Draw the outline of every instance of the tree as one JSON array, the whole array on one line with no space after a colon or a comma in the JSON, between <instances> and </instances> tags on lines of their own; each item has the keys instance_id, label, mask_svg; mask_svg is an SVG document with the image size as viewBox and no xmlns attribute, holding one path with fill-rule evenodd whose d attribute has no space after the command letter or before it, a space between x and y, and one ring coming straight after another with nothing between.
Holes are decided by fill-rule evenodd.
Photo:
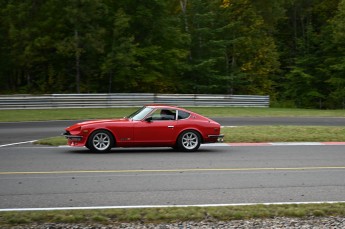
<instances>
[{"instance_id":1,"label":"tree","mask_svg":"<svg viewBox=\"0 0 345 229\"><path fill-rule=\"evenodd\" d=\"M71 62L75 64L76 91L80 93L80 74L82 66L88 66L80 63L82 54L93 49L96 53L102 51L102 39L100 39L101 29L96 29L96 19L100 18L101 14L96 14L101 6L100 1L91 1L87 0L73 1L74 4L66 4L62 1L56 1L52 0L42 1L33 0L29 1L11 1L6 4L2 10L2 14L4 18L4 26L6 33L10 51L7 55L9 60L12 71L10 75L12 88L17 92L32 93L42 93L70 91L69 85L73 84L68 77L72 72L69 68ZM71 61L70 56L75 56L75 61ZM86 75L90 73L83 69L83 71Z\"/></svg>"},{"instance_id":2,"label":"tree","mask_svg":"<svg viewBox=\"0 0 345 229\"><path fill-rule=\"evenodd\" d=\"M211 1L189 0L189 11L184 13L189 17L185 20L189 22L188 28L192 38L191 45L191 55L190 57L191 71L187 73L192 80L189 82L195 85L194 92L229 93L244 93L272 94L272 81L271 76L279 69L278 55L274 41L270 34L267 26L261 14L258 13L252 1L245 0L237 1L222 1L221 4L217 1Z\"/></svg>"},{"instance_id":3,"label":"tree","mask_svg":"<svg viewBox=\"0 0 345 229\"><path fill-rule=\"evenodd\" d=\"M12 1L14 2L9 2L1 8L2 29L6 37L3 37L4 44L8 46L1 46L5 52L2 55L1 61L10 68L6 73L9 74L7 77L9 85L9 89L19 90L17 87L25 87L28 91L32 87L36 79L34 72L34 68L40 57L37 54L36 46L35 37L37 34L38 29L35 28L36 26L34 18L37 17L37 13L40 6L35 2L28 1L24 2L18 1Z\"/></svg>"},{"instance_id":4,"label":"tree","mask_svg":"<svg viewBox=\"0 0 345 229\"><path fill-rule=\"evenodd\" d=\"M332 35L334 45L332 51L337 55L327 59L330 64L330 68L332 72L332 75L328 81L332 87L332 90L330 94L330 101L332 101L332 107L345 108L345 0L341 0L338 7L336 14L331 21Z\"/></svg>"},{"instance_id":5,"label":"tree","mask_svg":"<svg viewBox=\"0 0 345 229\"><path fill-rule=\"evenodd\" d=\"M105 56L101 67L103 75L108 76L108 92L111 93L114 89L121 90L121 85L125 85L129 82L127 80L131 75L131 70L139 65L136 61L137 44L134 43L134 36L130 32L130 26L129 24L130 18L121 7L115 13L111 19L109 23L110 25L107 36L111 39L108 39L106 49L106 56ZM118 88L113 88L116 86ZM117 82L114 84L113 82Z\"/></svg>"},{"instance_id":6,"label":"tree","mask_svg":"<svg viewBox=\"0 0 345 229\"><path fill-rule=\"evenodd\" d=\"M324 108L327 104L328 98L331 91L332 91L329 80L332 76L332 72L330 68L330 60L337 55L334 51L333 42L330 36L329 20L334 16L338 2L337 0L311 0L313 1L305 0L301 1L293 1L287 10L288 20L282 21L278 28L281 33L278 33L279 47L281 55L280 61L282 65L281 84L280 89L284 92L280 94L282 100L293 100L298 107L311 107Z\"/></svg>"},{"instance_id":7,"label":"tree","mask_svg":"<svg viewBox=\"0 0 345 229\"><path fill-rule=\"evenodd\" d=\"M170 1L151 0L145 1L137 1L131 0L124 3L122 8L127 15L131 15L129 23L131 33L134 38L134 43L137 44L135 55L135 67L131 69L131 74L126 78L127 82L123 87L123 91L148 92L163 92L168 93L177 91L179 86L180 78L185 67L184 61L187 55L186 46L188 45L182 30L179 26L179 20L171 9Z\"/></svg>"},{"instance_id":8,"label":"tree","mask_svg":"<svg viewBox=\"0 0 345 229\"><path fill-rule=\"evenodd\" d=\"M58 53L67 58L70 58L70 63L74 63L74 69L70 64L69 67L75 70L75 86L77 94L78 92L91 90L87 85L87 83L92 76L96 78L100 75L95 70L99 68L94 69L90 66L96 67L98 63L95 61L99 54L104 53L103 37L105 33L105 29L101 26L102 16L104 15L105 7L101 0L74 0L71 4L67 4L62 8L65 16L61 19L65 25L64 30L65 37L57 43L57 47ZM82 74L86 77L84 89L82 89L82 79L81 81ZM94 57L91 59L87 58Z\"/></svg>"}]
</instances>

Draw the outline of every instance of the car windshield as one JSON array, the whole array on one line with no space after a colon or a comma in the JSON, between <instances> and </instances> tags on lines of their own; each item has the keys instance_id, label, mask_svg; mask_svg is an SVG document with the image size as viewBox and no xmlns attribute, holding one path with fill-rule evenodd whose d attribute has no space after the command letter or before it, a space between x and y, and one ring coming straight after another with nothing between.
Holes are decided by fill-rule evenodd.
<instances>
[{"instance_id":1,"label":"car windshield","mask_svg":"<svg viewBox=\"0 0 345 229\"><path fill-rule=\"evenodd\" d=\"M127 117L129 119L133 119L131 120L137 121L141 120L149 114L153 109L154 108L146 107L142 107L142 108L138 110L132 114Z\"/></svg>"}]
</instances>

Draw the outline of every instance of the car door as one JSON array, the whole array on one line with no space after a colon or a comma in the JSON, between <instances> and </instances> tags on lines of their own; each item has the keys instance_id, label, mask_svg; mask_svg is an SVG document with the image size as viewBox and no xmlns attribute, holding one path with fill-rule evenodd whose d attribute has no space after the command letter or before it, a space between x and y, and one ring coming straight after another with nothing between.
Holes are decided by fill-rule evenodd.
<instances>
[{"instance_id":1,"label":"car door","mask_svg":"<svg viewBox=\"0 0 345 229\"><path fill-rule=\"evenodd\" d=\"M159 145L172 145L175 141L174 136L174 132L176 128L177 123L176 116L176 111L169 109L156 109L151 115L144 120L136 122L133 129L134 142L138 145L156 146Z\"/></svg>"}]
</instances>

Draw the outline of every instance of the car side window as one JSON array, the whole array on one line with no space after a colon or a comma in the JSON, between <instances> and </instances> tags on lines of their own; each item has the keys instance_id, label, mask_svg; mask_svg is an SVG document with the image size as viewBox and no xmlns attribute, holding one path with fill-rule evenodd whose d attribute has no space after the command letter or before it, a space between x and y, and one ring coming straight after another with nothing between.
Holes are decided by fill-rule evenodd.
<instances>
[{"instance_id":1,"label":"car side window","mask_svg":"<svg viewBox=\"0 0 345 229\"><path fill-rule=\"evenodd\" d=\"M179 120L183 119L187 119L190 115L190 113L184 111L180 111L179 109L178 114L178 118Z\"/></svg>"},{"instance_id":2,"label":"car side window","mask_svg":"<svg viewBox=\"0 0 345 229\"><path fill-rule=\"evenodd\" d=\"M175 110L167 109L157 109L152 115L152 120L155 121L174 120L176 119L176 112Z\"/></svg>"}]
</instances>

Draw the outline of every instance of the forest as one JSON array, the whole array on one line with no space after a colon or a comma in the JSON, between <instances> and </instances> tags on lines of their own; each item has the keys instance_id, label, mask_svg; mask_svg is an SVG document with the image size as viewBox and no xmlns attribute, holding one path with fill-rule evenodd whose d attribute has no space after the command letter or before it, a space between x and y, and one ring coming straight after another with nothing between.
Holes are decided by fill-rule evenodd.
<instances>
[{"instance_id":1,"label":"forest","mask_svg":"<svg viewBox=\"0 0 345 229\"><path fill-rule=\"evenodd\" d=\"M345 0L0 0L0 94L98 93L168 93L223 94L240 95L244 94L269 95L272 103L280 107L316 108L325 109L345 109Z\"/></svg>"}]
</instances>

